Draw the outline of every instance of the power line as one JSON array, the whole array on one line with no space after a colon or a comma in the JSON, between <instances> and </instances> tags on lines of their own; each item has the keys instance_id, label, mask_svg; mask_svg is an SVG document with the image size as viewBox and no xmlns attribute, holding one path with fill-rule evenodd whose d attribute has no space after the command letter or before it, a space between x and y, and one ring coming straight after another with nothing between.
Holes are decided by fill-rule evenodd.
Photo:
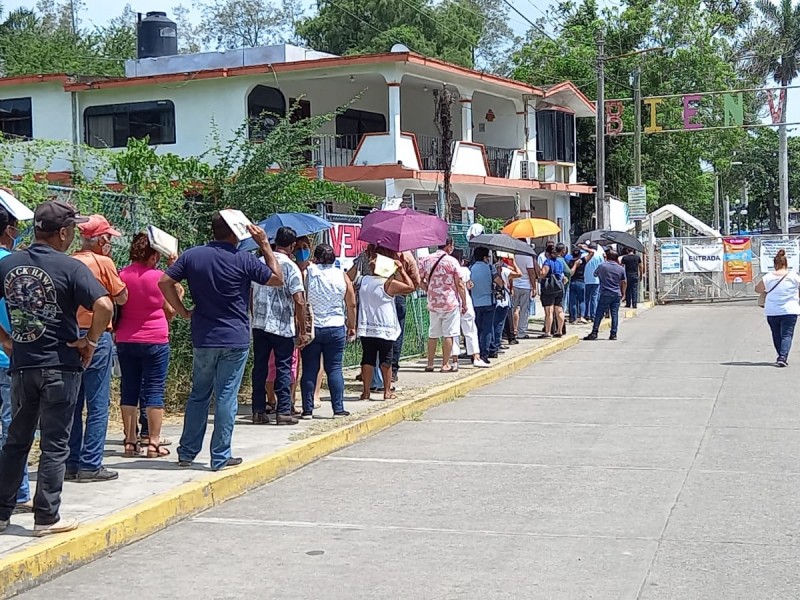
<instances>
[{"instance_id":1,"label":"power line","mask_svg":"<svg viewBox=\"0 0 800 600\"><path fill-rule=\"evenodd\" d=\"M540 26L534 22L520 11L508 0L503 0L503 2L513 10L517 14L530 24L532 28L537 30L552 41L557 43L555 39L544 29Z\"/></svg>"}]
</instances>

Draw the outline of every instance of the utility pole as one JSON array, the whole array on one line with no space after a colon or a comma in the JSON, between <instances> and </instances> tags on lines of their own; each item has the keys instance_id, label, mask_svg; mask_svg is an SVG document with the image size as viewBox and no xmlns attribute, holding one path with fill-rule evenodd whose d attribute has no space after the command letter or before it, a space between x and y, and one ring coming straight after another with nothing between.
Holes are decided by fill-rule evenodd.
<instances>
[{"instance_id":1,"label":"utility pole","mask_svg":"<svg viewBox=\"0 0 800 600\"><path fill-rule=\"evenodd\" d=\"M726 195L723 202L724 210L724 216L723 231L724 235L729 236L730 234L730 227L731 223L730 216L730 198Z\"/></svg>"},{"instance_id":2,"label":"utility pole","mask_svg":"<svg viewBox=\"0 0 800 600\"><path fill-rule=\"evenodd\" d=\"M603 26L597 31L597 83L596 124L596 207L597 229L604 229L608 226L605 208L605 95L604 89L605 77L604 71L605 65L605 34Z\"/></svg>"},{"instance_id":3,"label":"utility pole","mask_svg":"<svg viewBox=\"0 0 800 600\"><path fill-rule=\"evenodd\" d=\"M780 225L782 234L789 235L789 208L788 175L788 150L787 127L786 125L787 117L786 113L787 109L786 99L787 93L786 87L787 83L782 81L782 87L778 97L781 104L781 119L782 123L779 127L779 188L780 210Z\"/></svg>"},{"instance_id":4,"label":"utility pole","mask_svg":"<svg viewBox=\"0 0 800 600\"><path fill-rule=\"evenodd\" d=\"M641 67L637 65L634 74L633 88L634 110L634 186L642 186L641 146L642 142L641 109L642 100L641 97ZM635 230L637 239L641 239L641 231L642 227L641 220L635 219Z\"/></svg>"},{"instance_id":5,"label":"utility pole","mask_svg":"<svg viewBox=\"0 0 800 600\"><path fill-rule=\"evenodd\" d=\"M720 180L719 175L715 170L714 175L714 197L712 226L716 231L720 231Z\"/></svg>"}]
</instances>

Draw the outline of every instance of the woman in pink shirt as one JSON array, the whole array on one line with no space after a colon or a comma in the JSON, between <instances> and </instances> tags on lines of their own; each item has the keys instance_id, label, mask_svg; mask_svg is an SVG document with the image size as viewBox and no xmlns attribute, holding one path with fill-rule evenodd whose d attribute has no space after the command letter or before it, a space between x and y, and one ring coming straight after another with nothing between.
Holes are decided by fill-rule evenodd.
<instances>
[{"instance_id":1,"label":"woman in pink shirt","mask_svg":"<svg viewBox=\"0 0 800 600\"><path fill-rule=\"evenodd\" d=\"M150 247L146 233L139 233L133 239L130 250L131 264L119 273L128 290L128 301L121 313L116 331L118 357L121 370L121 408L125 435L124 450L125 456L136 457L141 454L137 436L138 407L140 399L146 408L149 431L149 437L146 453L147 458L158 458L171 453L160 445L164 405L164 394L170 353L169 338L169 322L177 313L165 300L157 284L163 273L156 267L160 259L158 252ZM172 264L178 257L173 256L168 259L168 265Z\"/></svg>"}]
</instances>

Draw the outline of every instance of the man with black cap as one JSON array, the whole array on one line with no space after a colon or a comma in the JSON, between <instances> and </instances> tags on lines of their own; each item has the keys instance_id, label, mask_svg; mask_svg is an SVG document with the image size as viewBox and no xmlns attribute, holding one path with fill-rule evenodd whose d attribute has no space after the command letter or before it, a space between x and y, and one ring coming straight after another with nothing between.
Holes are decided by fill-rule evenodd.
<instances>
[{"instance_id":1,"label":"man with black cap","mask_svg":"<svg viewBox=\"0 0 800 600\"><path fill-rule=\"evenodd\" d=\"M35 239L30 248L15 253L0 261L0 297L5 298L10 317L11 331L0 328L0 342L11 359L11 394L14 412L7 441L0 454L0 532L8 526L36 430L39 424L41 454L39 462L36 493L33 502L35 537L72 530L78 526L78 521L61 519L59 512L66 462L69 452L68 443L83 369L89 364L98 341L112 313L112 300L85 265L64 254L74 239L76 224L86 222L69 204L51 200L37 207L34 217ZM80 338L76 315L79 306L94 311L91 325L84 336Z\"/></svg>"}]
</instances>

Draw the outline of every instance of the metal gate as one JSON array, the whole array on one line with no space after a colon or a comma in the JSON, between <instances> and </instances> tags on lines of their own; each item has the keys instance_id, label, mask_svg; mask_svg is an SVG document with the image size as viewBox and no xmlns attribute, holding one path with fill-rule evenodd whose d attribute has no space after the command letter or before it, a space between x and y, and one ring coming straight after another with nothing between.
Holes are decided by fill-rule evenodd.
<instances>
[{"instance_id":1,"label":"metal gate","mask_svg":"<svg viewBox=\"0 0 800 600\"><path fill-rule=\"evenodd\" d=\"M791 268L794 261L796 271L800 252L800 235L757 235L753 236L731 236L725 239L737 238L750 241L750 275L739 281L729 274L729 258L723 247L723 260L719 270L707 272L693 272L686 260L687 252L686 246L690 246L692 250L700 250L705 246L719 246L723 244L723 238L701 237L688 237L660 238L656 239L655 268L657 298L659 302L681 302L694 301L707 302L751 299L757 297L755 286L762 278L766 271L772 270L772 260L779 247L785 247Z\"/></svg>"}]
</instances>

